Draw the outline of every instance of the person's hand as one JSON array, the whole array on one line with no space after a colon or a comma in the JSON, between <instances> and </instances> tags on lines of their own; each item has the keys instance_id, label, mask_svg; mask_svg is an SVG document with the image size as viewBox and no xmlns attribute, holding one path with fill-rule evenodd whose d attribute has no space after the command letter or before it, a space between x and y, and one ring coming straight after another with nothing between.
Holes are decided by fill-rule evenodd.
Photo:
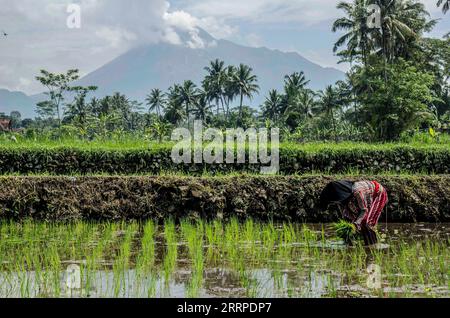
<instances>
[{"instance_id":1,"label":"person's hand","mask_svg":"<svg viewBox=\"0 0 450 318\"><path fill-rule=\"evenodd\" d=\"M355 232L356 230L359 234L362 230L363 224L363 219L358 219L353 223L352 224L355 228Z\"/></svg>"},{"instance_id":2,"label":"person's hand","mask_svg":"<svg viewBox=\"0 0 450 318\"><path fill-rule=\"evenodd\" d=\"M359 233L360 231L360 229L358 229L357 225L353 223L351 224L353 232L355 233Z\"/></svg>"}]
</instances>

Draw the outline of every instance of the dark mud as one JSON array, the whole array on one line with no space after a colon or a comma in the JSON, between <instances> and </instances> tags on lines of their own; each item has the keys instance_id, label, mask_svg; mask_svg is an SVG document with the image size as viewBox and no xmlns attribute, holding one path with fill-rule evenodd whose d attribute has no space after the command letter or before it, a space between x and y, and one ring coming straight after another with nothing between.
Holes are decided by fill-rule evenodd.
<instances>
[{"instance_id":1,"label":"dark mud","mask_svg":"<svg viewBox=\"0 0 450 318\"><path fill-rule=\"evenodd\" d=\"M285 177L278 176L274 177L250 176L206 178L160 176L162 177L0 177L0 218L17 220L30 218L39 220L56 221L95 220L134 220L175 218L230 219L228 218L286 221L317 222L329 222L337 220L339 216L338 211L323 211L318 208L318 196L325 185L336 178L331 176ZM346 178L353 180L377 180L387 188L390 202L380 218L391 222L450 222L450 175L436 176L363 176Z\"/></svg>"}]
</instances>

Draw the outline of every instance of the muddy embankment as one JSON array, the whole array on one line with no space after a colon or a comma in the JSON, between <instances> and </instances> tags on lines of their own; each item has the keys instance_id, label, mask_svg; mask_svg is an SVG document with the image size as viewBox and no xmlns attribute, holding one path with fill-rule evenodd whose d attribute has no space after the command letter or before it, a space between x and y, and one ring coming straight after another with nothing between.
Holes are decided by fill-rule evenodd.
<instances>
[{"instance_id":1,"label":"muddy embankment","mask_svg":"<svg viewBox=\"0 0 450 318\"><path fill-rule=\"evenodd\" d=\"M0 177L0 218L19 220L30 218L51 221L96 220L113 220L181 218L224 218L237 217L241 219L250 218L263 220L321 222L335 221L338 217L337 211L323 211L317 208L319 195L325 185L336 178L328 176L289 177L279 176L270 177L254 176L200 178L192 177L12 177ZM439 176L382 176L348 177L352 180L376 179L387 188L390 201L382 216L382 221L387 220L393 222L414 222L419 221L446 222L450 221L450 175Z\"/></svg>"}]
</instances>

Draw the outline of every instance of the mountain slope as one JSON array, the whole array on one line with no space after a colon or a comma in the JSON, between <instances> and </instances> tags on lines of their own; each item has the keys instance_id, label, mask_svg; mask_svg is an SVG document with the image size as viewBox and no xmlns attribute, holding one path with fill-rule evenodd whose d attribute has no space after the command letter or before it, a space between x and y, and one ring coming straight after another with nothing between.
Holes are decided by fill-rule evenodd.
<instances>
[{"instance_id":1,"label":"mountain slope","mask_svg":"<svg viewBox=\"0 0 450 318\"><path fill-rule=\"evenodd\" d=\"M147 46L134 49L128 52L86 76L78 82L82 85L96 85L100 88L95 95L102 96L118 91L133 99L142 101L152 88L158 88L165 90L175 83L179 83L189 79L199 84L205 75L204 67L208 65L211 60L218 58L224 61L228 65L236 65L243 63L251 66L258 78L261 89L259 96L255 97L251 104L256 107L261 104L270 89L282 89L284 75L297 71L304 71L312 89L323 89L326 85L333 84L338 80L343 79L345 74L338 70L331 68L324 68L309 61L296 53L286 53L265 48L254 48L242 46L225 40L217 40L213 46L202 49L191 49L186 47L167 44L160 44Z\"/></svg>"},{"instance_id":2,"label":"mountain slope","mask_svg":"<svg viewBox=\"0 0 450 318\"><path fill-rule=\"evenodd\" d=\"M32 98L21 92L15 92L4 89L0 89L0 113L4 113L9 115L11 111L19 111L23 118L31 118L35 116L34 111L35 103Z\"/></svg>"},{"instance_id":3,"label":"mountain slope","mask_svg":"<svg viewBox=\"0 0 450 318\"><path fill-rule=\"evenodd\" d=\"M345 77L344 72L331 68L325 68L313 63L296 53L287 53L272 49L247 47L225 40L216 40L204 31L200 29L200 36L204 42L210 44L204 49L192 49L182 45L172 45L162 43L135 48L118 57L79 80L76 85L94 85L100 87L94 95L98 98L118 92L124 94L129 98L143 102L151 89L158 88L165 90L172 85L190 79L199 85L206 73L203 68L208 65L210 61L217 58L223 60L228 65L237 65L243 63L251 66L258 77L260 89L260 94L251 101L246 103L256 107L262 104L270 89L282 90L285 75L298 71L304 71L307 79L311 81L309 87L316 90L325 88L326 85L332 84ZM28 96L22 93L0 90L0 112L8 113L12 110L18 110L22 112L23 117L33 117L36 102L46 99L43 94Z\"/></svg>"}]
</instances>

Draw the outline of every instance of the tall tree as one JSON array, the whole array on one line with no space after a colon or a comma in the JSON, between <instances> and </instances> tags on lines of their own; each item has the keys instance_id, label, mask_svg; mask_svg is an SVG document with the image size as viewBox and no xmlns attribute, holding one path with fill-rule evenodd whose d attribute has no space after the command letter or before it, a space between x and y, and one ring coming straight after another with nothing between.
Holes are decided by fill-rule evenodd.
<instances>
[{"instance_id":1,"label":"tall tree","mask_svg":"<svg viewBox=\"0 0 450 318\"><path fill-rule=\"evenodd\" d=\"M65 120L76 123L81 129L85 130L87 125L88 118L91 114L92 109L91 108L92 104L86 102L86 98L89 93L98 90L96 86L83 87L81 86L77 86L70 89L76 94L73 102L68 104L67 103L67 108L65 112Z\"/></svg>"},{"instance_id":2,"label":"tall tree","mask_svg":"<svg viewBox=\"0 0 450 318\"><path fill-rule=\"evenodd\" d=\"M306 79L303 71L299 72L295 72L289 75L286 75L284 81L284 88L285 94L283 100L283 104L281 112L283 113L292 105L296 103L296 100L301 93L309 83L310 81Z\"/></svg>"},{"instance_id":3,"label":"tall tree","mask_svg":"<svg viewBox=\"0 0 450 318\"><path fill-rule=\"evenodd\" d=\"M318 106L318 103L316 99L316 95L313 91L309 90L303 90L299 95L296 102L297 107L296 111L298 111L302 115L304 119L312 118ZM287 109L288 113L292 109Z\"/></svg>"},{"instance_id":4,"label":"tall tree","mask_svg":"<svg viewBox=\"0 0 450 318\"><path fill-rule=\"evenodd\" d=\"M181 86L176 84L169 88L167 96L168 97L167 104L165 111L164 118L170 123L174 125L178 124L187 117L186 111L180 98L181 94L180 92Z\"/></svg>"},{"instance_id":5,"label":"tall tree","mask_svg":"<svg viewBox=\"0 0 450 318\"><path fill-rule=\"evenodd\" d=\"M147 96L146 101L146 105L149 106L149 112L156 111L157 114L160 119L161 117L161 109L165 107L164 106L166 102L165 94L159 89L152 89L151 93Z\"/></svg>"},{"instance_id":6,"label":"tall tree","mask_svg":"<svg viewBox=\"0 0 450 318\"><path fill-rule=\"evenodd\" d=\"M62 126L61 125L61 110L63 103L65 99L65 93L69 92L71 88L70 83L71 83L79 78L79 70L73 69L61 74L54 74L49 72L45 70L40 70L40 76L35 77L41 84L47 88L47 90L44 94L48 96L49 100L37 104L38 113L51 115L56 113L58 122L58 127Z\"/></svg>"},{"instance_id":7,"label":"tall tree","mask_svg":"<svg viewBox=\"0 0 450 318\"><path fill-rule=\"evenodd\" d=\"M338 141L337 139L336 118L335 116L337 111L340 109L341 105L340 106L339 96L334 88L330 85L325 88L325 90L320 92L320 105L321 111L325 114L326 118L330 120L332 125L333 134L336 142Z\"/></svg>"},{"instance_id":8,"label":"tall tree","mask_svg":"<svg viewBox=\"0 0 450 318\"><path fill-rule=\"evenodd\" d=\"M367 23L368 13L367 8L368 4L368 0L356 0L352 3L340 2L337 6L338 9L343 10L346 16L338 19L333 24L332 31L336 32L340 30L345 31L345 34L340 37L334 45L333 50L334 52L338 52L339 48L346 45L346 49L337 54L342 57L342 61L347 61L351 63L356 59L358 59L365 63L366 63L368 56L373 48L373 44L370 36L371 31Z\"/></svg>"},{"instance_id":9,"label":"tall tree","mask_svg":"<svg viewBox=\"0 0 450 318\"><path fill-rule=\"evenodd\" d=\"M224 71L225 75L223 96L224 102L226 109L226 119L228 119L230 115L230 105L234 100L239 93L239 90L238 90L236 81L234 80L236 76L236 67L232 66L228 66Z\"/></svg>"},{"instance_id":10,"label":"tall tree","mask_svg":"<svg viewBox=\"0 0 450 318\"><path fill-rule=\"evenodd\" d=\"M263 116L276 122L279 118L283 104L282 95L279 94L277 90L271 90L270 92L269 90L269 95L266 99L263 106Z\"/></svg>"},{"instance_id":11,"label":"tall tree","mask_svg":"<svg viewBox=\"0 0 450 318\"><path fill-rule=\"evenodd\" d=\"M226 80L225 63L218 59L210 62L209 66L205 67L205 69L208 73L203 82L203 87L207 95L208 100L215 101L217 112L217 116L219 113L220 105L218 104L222 103L222 108L224 105L225 84Z\"/></svg>"},{"instance_id":12,"label":"tall tree","mask_svg":"<svg viewBox=\"0 0 450 318\"><path fill-rule=\"evenodd\" d=\"M420 37L423 33L431 30L436 23L436 20L430 20L429 15L425 8L424 4L414 0L374 0L375 3L381 7L381 28L373 32L377 47L379 47L386 63L390 63L397 58L408 58L410 53L415 47Z\"/></svg>"},{"instance_id":13,"label":"tall tree","mask_svg":"<svg viewBox=\"0 0 450 318\"><path fill-rule=\"evenodd\" d=\"M206 122L209 117L211 114L211 106L209 103L208 97L206 93L204 92L200 92L202 93L198 94L195 100L194 105L193 113L196 119L199 119L205 122Z\"/></svg>"},{"instance_id":14,"label":"tall tree","mask_svg":"<svg viewBox=\"0 0 450 318\"><path fill-rule=\"evenodd\" d=\"M303 71L299 72L295 72L289 75L285 75L285 90L286 94L297 94L308 85L310 81L306 79L305 75Z\"/></svg>"},{"instance_id":15,"label":"tall tree","mask_svg":"<svg viewBox=\"0 0 450 318\"><path fill-rule=\"evenodd\" d=\"M188 123L188 128L190 124L189 121L189 114L191 113L191 109L195 102L196 96L198 92L196 86L192 81L188 80L187 80L179 87L178 94L178 98L179 102L185 106L185 111Z\"/></svg>"},{"instance_id":16,"label":"tall tree","mask_svg":"<svg viewBox=\"0 0 450 318\"><path fill-rule=\"evenodd\" d=\"M435 118L432 109L435 98L431 89L434 83L433 75L423 72L410 62L407 62L402 59L394 61L390 68L387 69L388 74L386 83L383 77L386 70L384 66L384 62L374 58L369 67L364 68L358 67L353 75L356 77L355 84L362 83L367 88L360 94L357 97L361 105L360 115L363 122L370 128L374 135L373 137L378 140L390 140L397 139L405 130L418 128L420 124L425 123ZM363 81L358 78L363 76Z\"/></svg>"},{"instance_id":17,"label":"tall tree","mask_svg":"<svg viewBox=\"0 0 450 318\"><path fill-rule=\"evenodd\" d=\"M252 100L254 94L259 92L259 87L257 83L258 81L256 75L252 74L253 70L252 68L244 64L240 64L235 73L233 78L234 86L238 92L240 97L239 112L239 116L243 115L242 114L244 96Z\"/></svg>"},{"instance_id":18,"label":"tall tree","mask_svg":"<svg viewBox=\"0 0 450 318\"><path fill-rule=\"evenodd\" d=\"M289 105L284 112L284 117L288 126L292 129L296 129L300 123L312 118L318 107L318 102L316 98L316 94L311 90L307 89L303 89Z\"/></svg>"}]
</instances>

